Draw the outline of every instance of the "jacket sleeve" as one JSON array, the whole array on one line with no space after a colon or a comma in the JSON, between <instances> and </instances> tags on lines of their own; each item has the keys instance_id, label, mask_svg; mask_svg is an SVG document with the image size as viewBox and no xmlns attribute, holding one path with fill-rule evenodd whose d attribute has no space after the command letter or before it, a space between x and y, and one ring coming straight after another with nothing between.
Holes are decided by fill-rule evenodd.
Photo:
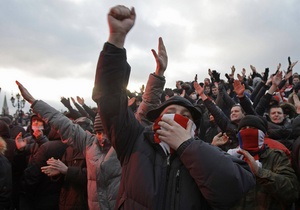
<instances>
[{"instance_id":1,"label":"jacket sleeve","mask_svg":"<svg viewBox=\"0 0 300 210\"><path fill-rule=\"evenodd\" d=\"M85 166L84 168L77 166L69 166L66 174L64 180L66 185L69 186L73 186L77 189L84 189L87 185L87 169Z\"/></svg>"},{"instance_id":2,"label":"jacket sleeve","mask_svg":"<svg viewBox=\"0 0 300 210\"><path fill-rule=\"evenodd\" d=\"M160 105L161 101L161 97L165 83L165 79L164 77L160 77L154 74L150 74L148 80L145 91L142 97L142 101L135 114L137 120L142 124L145 126L152 124L152 122L148 121L146 117L147 112L155 108Z\"/></svg>"},{"instance_id":3,"label":"jacket sleeve","mask_svg":"<svg viewBox=\"0 0 300 210\"><path fill-rule=\"evenodd\" d=\"M244 95L244 96L239 98L240 102L240 104L243 109L247 115L257 115L251 102L249 98L248 97Z\"/></svg>"},{"instance_id":4,"label":"jacket sleeve","mask_svg":"<svg viewBox=\"0 0 300 210\"><path fill-rule=\"evenodd\" d=\"M110 140L117 153L118 157L122 164L126 157L130 155L134 144L138 137L143 132L144 128L136 119L133 112L128 107L128 101L126 88L127 86L130 74L130 67L127 61L125 49L120 49L109 43L106 42L101 53L98 61L93 92L93 100L98 104L98 108L105 132Z\"/></svg>"},{"instance_id":5,"label":"jacket sleeve","mask_svg":"<svg viewBox=\"0 0 300 210\"><path fill-rule=\"evenodd\" d=\"M89 115L92 119L94 122L97 113L94 111L89 107L85 104L82 105L82 106L84 109Z\"/></svg>"},{"instance_id":6,"label":"jacket sleeve","mask_svg":"<svg viewBox=\"0 0 300 210\"><path fill-rule=\"evenodd\" d=\"M208 100L204 100L204 105L206 106L208 110L213 116L217 125L218 125L223 132L225 132L227 129L227 125L231 123L230 120L217 105L214 104L211 100L207 99Z\"/></svg>"},{"instance_id":7,"label":"jacket sleeve","mask_svg":"<svg viewBox=\"0 0 300 210\"><path fill-rule=\"evenodd\" d=\"M199 189L213 208L220 209L226 209L235 202L240 199L242 195L255 186L255 178L248 165L245 161L241 160L222 151L217 147L208 144L200 140L194 140L192 139L187 141L185 148L179 148L180 158L183 163L197 183Z\"/></svg>"},{"instance_id":8,"label":"jacket sleeve","mask_svg":"<svg viewBox=\"0 0 300 210\"><path fill-rule=\"evenodd\" d=\"M75 106L80 113L82 117L88 117L88 113L77 103L74 103Z\"/></svg>"},{"instance_id":9,"label":"jacket sleeve","mask_svg":"<svg viewBox=\"0 0 300 210\"><path fill-rule=\"evenodd\" d=\"M36 101L32 104L32 106L33 112L36 113L43 118L43 120L57 131L60 135L63 142L74 147L79 151L85 154L85 152L86 146L90 146L93 142L92 135L83 130L79 125L75 124L68 118L63 114L58 111L46 103L40 100Z\"/></svg>"},{"instance_id":10,"label":"jacket sleeve","mask_svg":"<svg viewBox=\"0 0 300 210\"><path fill-rule=\"evenodd\" d=\"M270 101L272 97L272 95L268 93L266 93L259 101L255 109L256 113L261 116L263 116Z\"/></svg>"}]
</instances>

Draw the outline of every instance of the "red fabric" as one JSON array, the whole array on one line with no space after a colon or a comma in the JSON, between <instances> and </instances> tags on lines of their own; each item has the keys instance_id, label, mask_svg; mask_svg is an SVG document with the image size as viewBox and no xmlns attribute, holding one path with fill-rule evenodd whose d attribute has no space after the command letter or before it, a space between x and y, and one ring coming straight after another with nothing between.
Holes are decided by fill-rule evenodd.
<instances>
[{"instance_id":1,"label":"red fabric","mask_svg":"<svg viewBox=\"0 0 300 210\"><path fill-rule=\"evenodd\" d=\"M249 129L240 130L239 134L241 138L240 147L245 150L252 152L256 152L259 151L258 136L258 129L257 129L247 128Z\"/></svg>"},{"instance_id":2,"label":"red fabric","mask_svg":"<svg viewBox=\"0 0 300 210\"><path fill-rule=\"evenodd\" d=\"M241 130L239 131L238 136L240 147L241 148L253 154L250 154L253 156L255 160L259 160L259 156L258 153L261 148L260 147L260 143L262 146L263 142L259 142L259 129L253 128L246 128L248 129Z\"/></svg>"},{"instance_id":3,"label":"red fabric","mask_svg":"<svg viewBox=\"0 0 300 210\"><path fill-rule=\"evenodd\" d=\"M267 144L269 148L274 149L278 149L283 151L287 155L290 160L291 160L291 153L288 148L287 148L281 143L275 140L265 137L264 140L265 144Z\"/></svg>"},{"instance_id":4,"label":"red fabric","mask_svg":"<svg viewBox=\"0 0 300 210\"><path fill-rule=\"evenodd\" d=\"M181 125L183 128L187 128L187 124L189 120L189 119L183 116L178 114L174 114L174 121ZM161 116L155 120L153 127L154 132L155 132L154 136L154 140L156 143L160 143L161 142L156 131L160 129L160 126L158 124L159 121L161 121L162 116Z\"/></svg>"}]
</instances>

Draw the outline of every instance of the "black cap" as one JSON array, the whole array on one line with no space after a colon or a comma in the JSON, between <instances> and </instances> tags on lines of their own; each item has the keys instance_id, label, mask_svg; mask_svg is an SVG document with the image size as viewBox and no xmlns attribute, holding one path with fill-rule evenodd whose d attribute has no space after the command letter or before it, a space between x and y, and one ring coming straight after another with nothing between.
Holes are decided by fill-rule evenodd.
<instances>
[{"instance_id":1,"label":"black cap","mask_svg":"<svg viewBox=\"0 0 300 210\"><path fill-rule=\"evenodd\" d=\"M250 115L246 115L246 116L242 118L238 125L238 129L239 131L242 127L249 126L256 128L266 133L268 126L267 120L260 116Z\"/></svg>"},{"instance_id":2,"label":"black cap","mask_svg":"<svg viewBox=\"0 0 300 210\"><path fill-rule=\"evenodd\" d=\"M153 122L158 118L163 110L170 105L172 105L174 104L182 106L188 109L190 112L192 116L194 122L200 119L202 115L200 111L188 100L180 96L173 96L164 102L158 107L154 109L149 111L146 116L147 116L147 119Z\"/></svg>"}]
</instances>

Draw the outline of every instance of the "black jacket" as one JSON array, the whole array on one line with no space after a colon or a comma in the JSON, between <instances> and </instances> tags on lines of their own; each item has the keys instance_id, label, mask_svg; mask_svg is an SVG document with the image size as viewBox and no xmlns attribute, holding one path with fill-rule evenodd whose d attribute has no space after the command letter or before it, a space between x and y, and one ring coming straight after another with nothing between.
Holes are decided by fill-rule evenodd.
<instances>
[{"instance_id":1,"label":"black jacket","mask_svg":"<svg viewBox=\"0 0 300 210\"><path fill-rule=\"evenodd\" d=\"M105 131L109 136L116 151L122 166L122 175L117 203L117 209L153 209L157 210L164 209L207 209L214 208L225 209L241 197L242 194L255 185L255 179L248 165L243 161L235 158L217 148L202 141L192 138L182 144L175 154L170 156L165 154L159 144L154 143L153 138L153 132L141 125L128 107L126 88L129 79L130 67L127 63L125 50L117 48L109 43L106 43L98 61L93 98L98 104L102 121Z\"/></svg>"}]
</instances>

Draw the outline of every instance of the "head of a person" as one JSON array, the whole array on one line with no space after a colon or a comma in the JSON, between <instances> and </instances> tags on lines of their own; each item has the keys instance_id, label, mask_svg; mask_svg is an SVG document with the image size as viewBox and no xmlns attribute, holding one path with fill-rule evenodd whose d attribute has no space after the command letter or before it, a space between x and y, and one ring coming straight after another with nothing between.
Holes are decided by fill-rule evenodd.
<instances>
[{"instance_id":1,"label":"head of a person","mask_svg":"<svg viewBox=\"0 0 300 210\"><path fill-rule=\"evenodd\" d=\"M271 121L272 122L276 124L281 124L284 120L284 112L282 108L278 105L274 105L270 107L269 112L269 117Z\"/></svg>"},{"instance_id":2,"label":"head of a person","mask_svg":"<svg viewBox=\"0 0 300 210\"><path fill-rule=\"evenodd\" d=\"M254 154L257 152L263 147L265 134L266 134L268 125L266 119L260 116L251 115L247 115L239 122L238 127L238 137L240 149L241 148L251 153L252 152L253 152L252 157L253 155L257 161L258 158L258 154Z\"/></svg>"},{"instance_id":3,"label":"head of a person","mask_svg":"<svg viewBox=\"0 0 300 210\"><path fill-rule=\"evenodd\" d=\"M99 113L97 113L94 121L94 131L99 142L102 142L103 134L104 129L102 123Z\"/></svg>"},{"instance_id":4,"label":"head of a person","mask_svg":"<svg viewBox=\"0 0 300 210\"><path fill-rule=\"evenodd\" d=\"M10 133L10 129L8 125L5 121L0 120L0 137L4 138L5 139L9 138L11 137Z\"/></svg>"},{"instance_id":5,"label":"head of a person","mask_svg":"<svg viewBox=\"0 0 300 210\"><path fill-rule=\"evenodd\" d=\"M298 83L299 85L299 75L298 74L294 74L293 77L293 81L292 82L295 87Z\"/></svg>"},{"instance_id":6,"label":"head of a person","mask_svg":"<svg viewBox=\"0 0 300 210\"><path fill-rule=\"evenodd\" d=\"M161 104L161 105L154 109L149 111L146 115L148 120L154 122L156 119L165 114L177 114L185 117L193 121L194 123L201 119L202 114L200 110L195 107L191 102L184 98L180 96L173 96L168 100Z\"/></svg>"},{"instance_id":7,"label":"head of a person","mask_svg":"<svg viewBox=\"0 0 300 210\"><path fill-rule=\"evenodd\" d=\"M204 80L204 84L205 86L209 86L210 84L210 79L209 78L205 78Z\"/></svg>"},{"instance_id":8,"label":"head of a person","mask_svg":"<svg viewBox=\"0 0 300 210\"><path fill-rule=\"evenodd\" d=\"M85 117L81 117L77 118L74 122L76 124L80 125L80 126L83 130L88 131L91 133L94 133L93 124L93 123L89 118Z\"/></svg>"},{"instance_id":9,"label":"head of a person","mask_svg":"<svg viewBox=\"0 0 300 210\"><path fill-rule=\"evenodd\" d=\"M167 100L171 97L175 95L174 94L173 90L169 88L165 88L165 92L164 90L165 94L165 100Z\"/></svg>"},{"instance_id":10,"label":"head of a person","mask_svg":"<svg viewBox=\"0 0 300 210\"><path fill-rule=\"evenodd\" d=\"M38 130L43 130L44 128L44 121L37 115L32 115L31 118L31 129L33 130L40 129Z\"/></svg>"},{"instance_id":11,"label":"head of a person","mask_svg":"<svg viewBox=\"0 0 300 210\"><path fill-rule=\"evenodd\" d=\"M212 95L215 95L215 97L218 93L218 88L214 85L212 86L211 87L211 91Z\"/></svg>"},{"instance_id":12,"label":"head of a person","mask_svg":"<svg viewBox=\"0 0 300 210\"><path fill-rule=\"evenodd\" d=\"M245 117L245 113L241 106L239 104L235 104L231 109L230 120L232 121L230 122L239 123L240 120L244 117Z\"/></svg>"}]
</instances>

